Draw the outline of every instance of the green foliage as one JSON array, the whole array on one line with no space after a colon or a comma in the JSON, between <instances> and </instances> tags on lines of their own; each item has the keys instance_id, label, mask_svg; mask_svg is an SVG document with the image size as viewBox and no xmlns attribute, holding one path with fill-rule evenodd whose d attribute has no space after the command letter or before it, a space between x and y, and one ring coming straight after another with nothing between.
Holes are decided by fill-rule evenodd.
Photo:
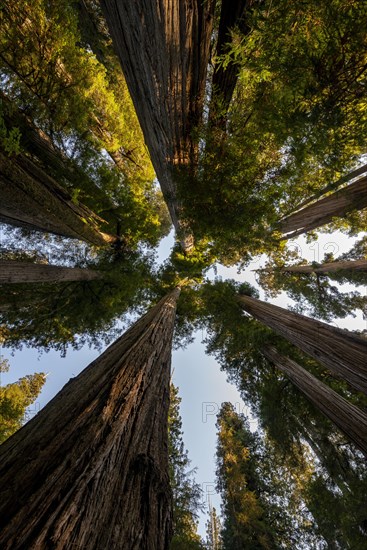
<instances>
[{"instance_id":1,"label":"green foliage","mask_svg":"<svg viewBox=\"0 0 367 550\"><path fill-rule=\"evenodd\" d=\"M20 428L24 422L26 410L37 398L42 389L46 379L44 373L37 373L33 375L28 375L20 379L16 382L4 386L0 386L0 444L4 441ZM0 372L4 372L8 370L7 362L0 357Z\"/></svg>"},{"instance_id":2,"label":"green foliage","mask_svg":"<svg viewBox=\"0 0 367 550\"><path fill-rule=\"evenodd\" d=\"M270 550L278 547L274 539L274 535L271 526L271 512L262 496L265 489L264 484L256 469L256 458L258 458L257 439L251 432L245 418L237 414L230 403L224 403L218 415L217 474L217 487L223 499L223 506L222 510L223 520L222 536L223 540L223 550L239 550L243 548L264 549Z\"/></svg>"},{"instance_id":3,"label":"green foliage","mask_svg":"<svg viewBox=\"0 0 367 550\"><path fill-rule=\"evenodd\" d=\"M0 301L0 323L6 347L19 348L25 345L46 350L55 349L65 354L68 346L79 350L85 343L100 349L103 343L108 343L121 331L116 328L116 321L123 319L124 314L133 309L137 310L145 305L148 298L145 288L149 288L152 260L151 256L137 252L112 254L108 251L100 254L95 261L84 267L91 267L104 273L103 280L48 284L29 284L3 285Z\"/></svg>"},{"instance_id":4,"label":"green foliage","mask_svg":"<svg viewBox=\"0 0 367 550\"><path fill-rule=\"evenodd\" d=\"M341 284L348 283L363 285L367 283L366 272L342 269L338 271L332 271L325 273L300 273L287 271L287 267L308 264L305 260L301 259L293 252L286 249L282 254L271 254L264 268L257 271L257 280L260 286L264 289L267 296L274 298L284 291L296 304L292 309L297 312L321 319L325 321L331 321L335 318L343 318L349 315L355 316L355 310L361 310L363 314L367 315L367 297L357 290L345 291L330 282L335 281ZM342 261L350 259L362 259L366 253L366 239L362 238L349 253L344 254L335 260L332 254L326 254L321 264L313 263L313 267L318 267L325 263L336 261ZM297 262L290 264L289 260Z\"/></svg>"},{"instance_id":5,"label":"green foliage","mask_svg":"<svg viewBox=\"0 0 367 550\"><path fill-rule=\"evenodd\" d=\"M206 541L205 546L206 550L222 550L223 548L221 532L222 529L220 520L218 516L215 508L209 505L209 518L206 524Z\"/></svg>"},{"instance_id":6,"label":"green foliage","mask_svg":"<svg viewBox=\"0 0 367 550\"><path fill-rule=\"evenodd\" d=\"M243 35L238 31L232 33L232 39L223 58L215 61L225 67L234 62L238 67L238 81L227 117L222 113L220 126L210 122L193 137L200 143L198 167L193 177L178 179L186 216L198 240L204 240L214 256L227 265L248 261L249 256L278 249L280 245L275 230L277 221L303 201L349 170L364 152L367 121L365 98L367 47L364 20L364 3L360 0L335 0L326 3L310 0L301 4L290 1L270 0L251 5L246 11L246 23L250 30ZM355 231L365 229L363 215L353 213L341 224ZM211 102L215 101L215 90L212 90Z\"/></svg>"},{"instance_id":7,"label":"green foliage","mask_svg":"<svg viewBox=\"0 0 367 550\"><path fill-rule=\"evenodd\" d=\"M3 112L4 108L2 100L0 98L0 143L4 151L9 155L14 154L19 154L21 150L20 142L21 134L19 128L15 127L8 129L5 123L3 116Z\"/></svg>"},{"instance_id":8,"label":"green foliage","mask_svg":"<svg viewBox=\"0 0 367 550\"><path fill-rule=\"evenodd\" d=\"M46 168L57 180L110 224L113 229L104 228L108 232L116 232L116 226L133 247L142 241L154 246L162 236L168 232L170 222L161 194L153 182L154 174L130 97L117 60L109 43L109 73L87 46L82 47L75 4L69 0L53 3L42 0L32 0L19 6L8 5L1 10L0 72L6 92L12 102L27 114L31 113L34 122L64 154L62 161L65 165L64 171L49 166L46 158ZM8 129L7 142L15 148L16 129ZM70 175L65 180L66 168ZM110 160L105 157L108 152Z\"/></svg>"},{"instance_id":9,"label":"green foliage","mask_svg":"<svg viewBox=\"0 0 367 550\"><path fill-rule=\"evenodd\" d=\"M201 507L200 501L202 496L202 492L200 487L193 478L194 470L189 470L190 462L187 452L184 447L181 416L180 418L179 408L181 400L178 394L178 389L171 383L170 395L171 399L168 423L169 431L169 444L170 478L173 496L173 537L170 548L172 550L205 550L200 537L197 533L197 514Z\"/></svg>"}]
</instances>

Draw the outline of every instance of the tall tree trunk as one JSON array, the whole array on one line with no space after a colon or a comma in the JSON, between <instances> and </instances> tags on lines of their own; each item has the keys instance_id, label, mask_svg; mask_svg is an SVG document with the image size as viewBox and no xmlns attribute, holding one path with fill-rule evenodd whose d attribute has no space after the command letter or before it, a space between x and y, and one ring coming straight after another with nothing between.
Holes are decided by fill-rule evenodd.
<instances>
[{"instance_id":1,"label":"tall tree trunk","mask_svg":"<svg viewBox=\"0 0 367 550\"><path fill-rule=\"evenodd\" d=\"M87 269L63 267L45 264L37 264L29 262L24 262L13 260L0 260L0 284L9 283L28 283L51 282L74 281L86 281L100 279L103 277L102 273L91 269Z\"/></svg>"},{"instance_id":2,"label":"tall tree trunk","mask_svg":"<svg viewBox=\"0 0 367 550\"><path fill-rule=\"evenodd\" d=\"M117 242L117 237L99 231L99 224L103 221L86 206L72 199L68 192L63 188L39 166L23 154L10 158L0 150L0 222L31 229L79 239L100 246L104 246Z\"/></svg>"},{"instance_id":3,"label":"tall tree trunk","mask_svg":"<svg viewBox=\"0 0 367 550\"><path fill-rule=\"evenodd\" d=\"M219 127L224 131L225 130L226 116L234 91L238 78L238 74L240 69L237 63L231 58L225 66L221 63L215 63L212 81L212 94L209 115L210 124ZM229 51L232 39L231 33L234 29L238 28L243 35L248 34L250 29L247 22L246 12L251 8L252 0L233 0L229 2L224 0L221 3L221 10L219 24L215 56L218 60Z\"/></svg>"},{"instance_id":4,"label":"tall tree trunk","mask_svg":"<svg viewBox=\"0 0 367 550\"><path fill-rule=\"evenodd\" d=\"M355 271L367 271L367 259L358 259L360 260L346 261L336 261L317 265L316 267L312 265L295 265L281 268L280 271L284 272L305 273L316 273L320 274L350 270Z\"/></svg>"},{"instance_id":5,"label":"tall tree trunk","mask_svg":"<svg viewBox=\"0 0 367 550\"><path fill-rule=\"evenodd\" d=\"M340 178L337 181L330 183L316 193L312 196L306 199L301 203L297 206L297 210L301 209L310 203L315 201L321 197L321 196L330 191L334 191L342 185L355 178L367 172L367 163Z\"/></svg>"},{"instance_id":6,"label":"tall tree trunk","mask_svg":"<svg viewBox=\"0 0 367 550\"><path fill-rule=\"evenodd\" d=\"M283 233L282 239L289 239L322 226L331 222L334 217L342 217L354 210L362 210L367 207L367 175L342 189L333 193L328 196L317 201L291 214L279 222L280 231Z\"/></svg>"},{"instance_id":7,"label":"tall tree trunk","mask_svg":"<svg viewBox=\"0 0 367 550\"><path fill-rule=\"evenodd\" d=\"M263 355L270 361L280 370L286 374L291 380L319 410L329 418L364 454L367 458L367 414L346 400L333 390L315 377L297 363L289 358L282 355L273 347L267 347L262 350Z\"/></svg>"},{"instance_id":8,"label":"tall tree trunk","mask_svg":"<svg viewBox=\"0 0 367 550\"><path fill-rule=\"evenodd\" d=\"M176 289L165 297L77 377L71 380L41 412L0 447L0 547L5 550L45 549L54 548L60 549L168 550L171 531L171 502L168 471L168 441L167 426L172 338L176 303L180 289Z\"/></svg>"},{"instance_id":9,"label":"tall tree trunk","mask_svg":"<svg viewBox=\"0 0 367 550\"><path fill-rule=\"evenodd\" d=\"M311 318L292 312L288 310L248 296L239 296L238 301L241 308L285 338L300 349L321 363L335 375L344 379L354 388L367 394L367 366L366 362L367 340L348 331L337 328Z\"/></svg>"},{"instance_id":10,"label":"tall tree trunk","mask_svg":"<svg viewBox=\"0 0 367 550\"><path fill-rule=\"evenodd\" d=\"M356 271L367 272L367 259L357 259L359 260L354 260L346 261L348 260L330 262L314 265L315 264L297 265L285 266L283 267L265 268L253 271L260 272L271 272L278 271L288 273L300 273L309 274L313 273L324 274L342 271Z\"/></svg>"},{"instance_id":11,"label":"tall tree trunk","mask_svg":"<svg viewBox=\"0 0 367 550\"><path fill-rule=\"evenodd\" d=\"M193 239L187 223L182 217L182 206L177 195L177 171L187 175L195 171L197 161L198 145L192 133L201 121L213 20L214 0L188 0L154 0L150 2L123 0L100 0L126 80L155 170L175 228L185 252L190 252L194 246Z\"/></svg>"}]
</instances>

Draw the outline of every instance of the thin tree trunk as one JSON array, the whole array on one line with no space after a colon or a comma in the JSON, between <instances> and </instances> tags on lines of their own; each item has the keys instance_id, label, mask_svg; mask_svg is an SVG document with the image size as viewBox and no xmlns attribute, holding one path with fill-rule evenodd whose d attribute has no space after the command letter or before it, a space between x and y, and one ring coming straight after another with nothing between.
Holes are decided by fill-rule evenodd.
<instances>
[{"instance_id":1,"label":"thin tree trunk","mask_svg":"<svg viewBox=\"0 0 367 550\"><path fill-rule=\"evenodd\" d=\"M190 228L182 216L182 206L177 195L177 173L191 174L196 169L198 145L192 133L201 122L213 20L214 1L190 0L169 0L145 2L141 0L100 0L112 37L150 154L152 162L175 228L185 252L190 252L194 245Z\"/></svg>"},{"instance_id":2,"label":"thin tree trunk","mask_svg":"<svg viewBox=\"0 0 367 550\"><path fill-rule=\"evenodd\" d=\"M367 345L367 340L351 332L334 327L327 324L290 311L288 310L248 296L239 296L238 301L241 308L285 338L300 349L321 363L335 375L345 380L355 389L367 394L367 365L366 361Z\"/></svg>"},{"instance_id":3,"label":"thin tree trunk","mask_svg":"<svg viewBox=\"0 0 367 550\"><path fill-rule=\"evenodd\" d=\"M282 355L273 347L267 347L262 350L263 355L275 365L280 370L286 374L291 380L319 410L333 422L356 446L367 458L367 414L354 405L350 403L336 392L315 377L293 360Z\"/></svg>"},{"instance_id":4,"label":"thin tree trunk","mask_svg":"<svg viewBox=\"0 0 367 550\"><path fill-rule=\"evenodd\" d=\"M331 194L330 195L315 202L306 207L291 214L282 220L279 224L280 230L283 234L282 239L289 239L322 226L331 222L334 217L343 217L348 213L354 210L362 210L367 207L367 175L342 189Z\"/></svg>"},{"instance_id":5,"label":"thin tree trunk","mask_svg":"<svg viewBox=\"0 0 367 550\"><path fill-rule=\"evenodd\" d=\"M68 192L64 189L39 166L22 154L14 158L10 158L0 151L0 222L44 232L48 232L71 238L76 238L100 246L104 246L116 242L117 237L99 231L99 223L103 221L87 207L77 201L73 201Z\"/></svg>"},{"instance_id":6,"label":"thin tree trunk","mask_svg":"<svg viewBox=\"0 0 367 550\"><path fill-rule=\"evenodd\" d=\"M24 262L13 260L0 260L0 284L9 283L30 283L51 282L74 281L88 281L102 278L103 274L97 271L91 269L87 269L63 267L45 264L37 264L29 262Z\"/></svg>"},{"instance_id":7,"label":"thin tree trunk","mask_svg":"<svg viewBox=\"0 0 367 550\"><path fill-rule=\"evenodd\" d=\"M168 437L167 430L172 336L179 288L165 297L77 377L71 380L41 412L0 447L0 547L5 550L58 549L168 550L171 531L171 502L168 471Z\"/></svg>"}]
</instances>

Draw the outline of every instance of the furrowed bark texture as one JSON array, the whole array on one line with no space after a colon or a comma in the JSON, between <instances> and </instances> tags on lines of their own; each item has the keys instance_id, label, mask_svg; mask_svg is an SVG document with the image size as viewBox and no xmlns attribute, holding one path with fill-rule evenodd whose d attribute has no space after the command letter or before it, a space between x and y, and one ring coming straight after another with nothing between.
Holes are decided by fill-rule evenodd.
<instances>
[{"instance_id":1,"label":"furrowed bark texture","mask_svg":"<svg viewBox=\"0 0 367 550\"><path fill-rule=\"evenodd\" d=\"M334 217L342 217L354 210L362 210L367 207L367 176L366 176L340 190L335 192L324 198L308 206L289 215L280 222L280 229L283 234L283 239L288 239L293 238L308 231L315 229L323 225L330 223Z\"/></svg>"},{"instance_id":2,"label":"furrowed bark texture","mask_svg":"<svg viewBox=\"0 0 367 550\"><path fill-rule=\"evenodd\" d=\"M317 273L321 274L325 273L343 271L347 270L358 271L367 271L367 259L359 259L361 260L345 261L338 261L321 264L317 266L309 265L297 265L285 267L279 270L283 272L306 273Z\"/></svg>"},{"instance_id":3,"label":"furrowed bark texture","mask_svg":"<svg viewBox=\"0 0 367 550\"><path fill-rule=\"evenodd\" d=\"M23 262L12 260L0 260L0 284L9 283L26 283L49 282L76 281L88 281L102 278L103 274L99 272L89 269L63 267L45 264L34 264L30 262Z\"/></svg>"},{"instance_id":4,"label":"furrowed bark texture","mask_svg":"<svg viewBox=\"0 0 367 550\"><path fill-rule=\"evenodd\" d=\"M5 550L87 549L106 550L168 550L171 531L171 501L168 471L168 457L167 426L172 338L176 303L180 289L175 289L163 299L78 376L70 381L40 413L0 446L0 547Z\"/></svg>"},{"instance_id":5,"label":"furrowed bark texture","mask_svg":"<svg viewBox=\"0 0 367 550\"><path fill-rule=\"evenodd\" d=\"M367 414L354 405L349 402L294 361L282 355L273 347L269 347L262 350L263 355L270 361L280 370L286 374L290 379L320 411L332 421L356 446L367 458Z\"/></svg>"},{"instance_id":6,"label":"furrowed bark texture","mask_svg":"<svg viewBox=\"0 0 367 550\"><path fill-rule=\"evenodd\" d=\"M191 134L201 120L205 90L205 85L213 20L214 0L153 0L149 2L142 0L100 0L104 11L117 54L119 58L153 164L176 231L182 238L182 246L188 253L193 246L193 238L181 214L182 208L177 196L176 171L182 167L189 172L195 169L197 158L197 143Z\"/></svg>"},{"instance_id":7,"label":"furrowed bark texture","mask_svg":"<svg viewBox=\"0 0 367 550\"><path fill-rule=\"evenodd\" d=\"M290 311L288 310L248 296L238 296L238 303L247 312L285 338L300 349L321 363L335 375L346 380L354 388L367 394L367 340L352 333Z\"/></svg>"},{"instance_id":8,"label":"furrowed bark texture","mask_svg":"<svg viewBox=\"0 0 367 550\"><path fill-rule=\"evenodd\" d=\"M312 196L306 199L301 203L297 207L298 210L309 204L311 202L315 201L327 192L336 190L339 187L345 183L367 172L367 164L362 166L343 176L336 181L329 184Z\"/></svg>"},{"instance_id":9,"label":"furrowed bark texture","mask_svg":"<svg viewBox=\"0 0 367 550\"><path fill-rule=\"evenodd\" d=\"M99 223L103 221L87 207L77 201L73 201L68 192L64 189L39 166L23 154L11 159L0 151L0 222L44 232L48 232L67 237L80 239L95 245L104 246L114 243L118 238L102 232L98 228Z\"/></svg>"}]
</instances>

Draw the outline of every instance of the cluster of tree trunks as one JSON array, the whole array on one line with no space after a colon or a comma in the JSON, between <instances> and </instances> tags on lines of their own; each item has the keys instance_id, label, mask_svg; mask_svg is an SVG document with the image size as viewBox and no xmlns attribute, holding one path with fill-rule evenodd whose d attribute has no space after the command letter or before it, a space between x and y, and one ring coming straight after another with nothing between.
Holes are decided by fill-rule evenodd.
<instances>
[{"instance_id":1,"label":"cluster of tree trunks","mask_svg":"<svg viewBox=\"0 0 367 550\"><path fill-rule=\"evenodd\" d=\"M76 200L62 187L39 165L22 153L12 158L0 150L0 193L1 197L0 210L0 222L39 231L51 233L71 238L76 238L98 246L104 246L117 242L117 237L100 231L99 227L103 220L94 213L86 206Z\"/></svg>"},{"instance_id":2,"label":"cluster of tree trunks","mask_svg":"<svg viewBox=\"0 0 367 550\"><path fill-rule=\"evenodd\" d=\"M320 381L297 363L289 358L282 355L273 347L262 348L263 355L279 369L287 375L290 379L318 409L334 423L367 457L367 414L346 400L328 386Z\"/></svg>"},{"instance_id":3,"label":"cluster of tree trunks","mask_svg":"<svg viewBox=\"0 0 367 550\"><path fill-rule=\"evenodd\" d=\"M102 278L103 274L97 271L90 269L85 269L74 267L71 268L39 263L24 262L12 260L0 260L0 284L9 283L32 283L51 282L74 281L88 281Z\"/></svg>"},{"instance_id":4,"label":"cluster of tree trunks","mask_svg":"<svg viewBox=\"0 0 367 550\"><path fill-rule=\"evenodd\" d=\"M346 187L331 194L291 214L279 222L279 227L284 239L294 238L302 234L332 222L334 217L343 217L350 212L354 210L362 210L367 208L367 176L364 177L350 184Z\"/></svg>"},{"instance_id":5,"label":"cluster of tree trunks","mask_svg":"<svg viewBox=\"0 0 367 550\"><path fill-rule=\"evenodd\" d=\"M175 228L185 252L190 252L195 244L189 227L182 214L182 206L177 195L177 176L183 173L185 177L193 177L197 167L198 141L194 134L202 120L207 71L210 55L215 2L211 0L204 2L197 0L176 2L172 0L145 2L139 0L135 2L110 0L101 0L110 31L136 110L159 182ZM216 97L221 105L221 114L227 110L236 84L238 69L234 62L225 67L217 65L213 77L210 119L213 124L222 122L222 118L216 115ZM250 3L246 0L236 0L230 3L222 3L216 54L221 55L226 52L226 45L231 39L231 30L238 24L243 32L246 28L244 13Z\"/></svg>"},{"instance_id":6,"label":"cluster of tree trunks","mask_svg":"<svg viewBox=\"0 0 367 550\"><path fill-rule=\"evenodd\" d=\"M334 327L327 324L260 300L247 296L242 295L237 298L241 308L285 338L290 342L325 366L335 375L345 380L355 389L367 394L367 366L366 362L367 346L367 340L351 332Z\"/></svg>"},{"instance_id":7,"label":"cluster of tree trunks","mask_svg":"<svg viewBox=\"0 0 367 550\"><path fill-rule=\"evenodd\" d=\"M71 380L41 412L4 443L0 448L0 547L5 550L92 548L109 548L125 550L168 550L171 532L171 509L168 464L167 422L169 399L171 348L176 303L180 289L175 289L165 297L77 377Z\"/></svg>"}]
</instances>

